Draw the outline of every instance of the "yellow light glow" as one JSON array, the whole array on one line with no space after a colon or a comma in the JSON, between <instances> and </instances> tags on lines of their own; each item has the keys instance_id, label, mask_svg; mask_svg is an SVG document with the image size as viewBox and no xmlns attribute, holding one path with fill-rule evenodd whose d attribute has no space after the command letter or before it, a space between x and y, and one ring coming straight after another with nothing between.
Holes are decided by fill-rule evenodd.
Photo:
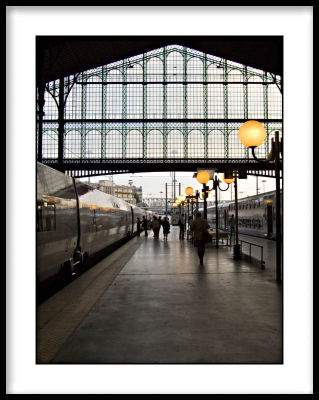
<instances>
[{"instance_id":1,"label":"yellow light glow","mask_svg":"<svg viewBox=\"0 0 319 400\"><path fill-rule=\"evenodd\" d=\"M186 195L181 195L177 198L181 201L184 201L186 197L184 196Z\"/></svg>"},{"instance_id":2,"label":"yellow light glow","mask_svg":"<svg viewBox=\"0 0 319 400\"><path fill-rule=\"evenodd\" d=\"M225 178L225 175L223 175L223 181L228 184L230 184L234 182L234 178L228 179L230 178Z\"/></svg>"},{"instance_id":3,"label":"yellow light glow","mask_svg":"<svg viewBox=\"0 0 319 400\"><path fill-rule=\"evenodd\" d=\"M201 171L197 173L196 179L197 179L199 183L204 184L205 184L210 180L210 176L208 172L206 171Z\"/></svg>"},{"instance_id":4,"label":"yellow light glow","mask_svg":"<svg viewBox=\"0 0 319 400\"><path fill-rule=\"evenodd\" d=\"M193 195L193 188L191 187L187 187L185 190L186 195L189 196Z\"/></svg>"},{"instance_id":5,"label":"yellow light glow","mask_svg":"<svg viewBox=\"0 0 319 400\"><path fill-rule=\"evenodd\" d=\"M266 131L262 123L252 120L244 123L240 128L238 133L239 137L239 139L244 146L248 147L257 146L261 145L264 141L266 137Z\"/></svg>"}]
</instances>

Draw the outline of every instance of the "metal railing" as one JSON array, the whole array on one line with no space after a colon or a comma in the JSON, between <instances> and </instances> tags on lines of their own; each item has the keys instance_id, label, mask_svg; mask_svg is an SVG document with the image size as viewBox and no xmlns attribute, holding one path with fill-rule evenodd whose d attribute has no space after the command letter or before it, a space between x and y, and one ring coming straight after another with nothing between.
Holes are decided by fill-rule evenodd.
<instances>
[{"instance_id":1,"label":"metal railing","mask_svg":"<svg viewBox=\"0 0 319 400\"><path fill-rule=\"evenodd\" d=\"M241 253L249 257L249 262L251 263L253 258L254 259L256 258L252 257L252 251L251 253L252 247L252 246L259 247L261 251L260 256L260 263L261 269L265 269L265 262L263 259L263 246L255 244L255 243L248 242L243 240L239 240L240 243ZM245 243L249 245L249 255L243 253L243 248L242 243Z\"/></svg>"}]
</instances>

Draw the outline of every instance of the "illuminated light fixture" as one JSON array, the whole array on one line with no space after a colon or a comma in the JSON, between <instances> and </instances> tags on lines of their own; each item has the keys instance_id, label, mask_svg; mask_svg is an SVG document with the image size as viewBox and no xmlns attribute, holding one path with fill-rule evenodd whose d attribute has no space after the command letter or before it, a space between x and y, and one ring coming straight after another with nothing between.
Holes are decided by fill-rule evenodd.
<instances>
[{"instance_id":1,"label":"illuminated light fixture","mask_svg":"<svg viewBox=\"0 0 319 400\"><path fill-rule=\"evenodd\" d=\"M185 199L185 194L184 196L183 194L179 196L178 198L182 203Z\"/></svg>"},{"instance_id":2,"label":"illuminated light fixture","mask_svg":"<svg viewBox=\"0 0 319 400\"><path fill-rule=\"evenodd\" d=\"M193 194L193 188L191 187L187 187L185 190L186 195L188 196L192 196Z\"/></svg>"},{"instance_id":3,"label":"illuminated light fixture","mask_svg":"<svg viewBox=\"0 0 319 400\"><path fill-rule=\"evenodd\" d=\"M262 123L259 122L254 120L251 120L246 122L242 124L238 132L239 138L239 139L244 146L249 147L256 147L262 144L264 141L266 137L266 131Z\"/></svg>"},{"instance_id":4,"label":"illuminated light fixture","mask_svg":"<svg viewBox=\"0 0 319 400\"><path fill-rule=\"evenodd\" d=\"M234 175L232 174L234 173L230 174L226 174L226 172L223 176L223 181L228 184L230 184L234 182L234 177L231 178L230 176Z\"/></svg>"},{"instance_id":5,"label":"illuminated light fixture","mask_svg":"<svg viewBox=\"0 0 319 400\"><path fill-rule=\"evenodd\" d=\"M177 205L176 201L175 203L174 201L173 206L176 207Z\"/></svg>"},{"instance_id":6,"label":"illuminated light fixture","mask_svg":"<svg viewBox=\"0 0 319 400\"><path fill-rule=\"evenodd\" d=\"M198 182L202 184L206 184L210 179L210 174L206 171L199 171L197 174L196 178Z\"/></svg>"}]
</instances>

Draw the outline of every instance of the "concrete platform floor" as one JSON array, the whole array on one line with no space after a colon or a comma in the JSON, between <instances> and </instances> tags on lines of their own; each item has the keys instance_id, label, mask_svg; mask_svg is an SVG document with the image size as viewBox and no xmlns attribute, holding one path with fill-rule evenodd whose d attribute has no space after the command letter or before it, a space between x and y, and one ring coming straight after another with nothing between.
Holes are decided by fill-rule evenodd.
<instances>
[{"instance_id":1,"label":"concrete platform floor","mask_svg":"<svg viewBox=\"0 0 319 400\"><path fill-rule=\"evenodd\" d=\"M190 242L178 240L178 228L173 226L167 242L163 241L162 234L159 240L153 239L152 234L147 238L143 236L134 238L130 243L134 248L128 257L125 249L119 250L123 256L121 272L104 286L102 275L97 279L100 283L100 294L84 312L82 321L78 321L65 337L48 362L76 364L146 363L150 364L183 363L282 363L282 286L277 284L269 269L262 270L244 261L233 261L232 250L224 247L217 250L211 245L207 246L203 266L199 264L196 250ZM52 318L48 318L42 328L56 325L53 319L62 317L65 308L60 305L60 311L51 311ZM76 303L81 302L81 291L77 291L79 298L68 310L66 320L70 321L78 315ZM109 257L103 261L106 271L114 265ZM82 285L87 279L84 274L78 281ZM45 347L45 335L43 330L41 346ZM41 315L47 315L44 304Z\"/></svg>"}]
</instances>

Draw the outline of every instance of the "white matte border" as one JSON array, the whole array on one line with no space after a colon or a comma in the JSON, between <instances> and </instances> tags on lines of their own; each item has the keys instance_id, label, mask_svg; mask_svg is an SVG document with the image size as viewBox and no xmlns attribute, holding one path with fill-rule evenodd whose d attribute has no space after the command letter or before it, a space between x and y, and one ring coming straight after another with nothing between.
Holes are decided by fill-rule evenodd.
<instances>
[{"instance_id":1,"label":"white matte border","mask_svg":"<svg viewBox=\"0 0 319 400\"><path fill-rule=\"evenodd\" d=\"M312 393L312 192L312 7L294 6L268 7L136 7L66 7L8 6L7 14L7 251L7 393L218 393ZM35 260L34 207L35 185L35 139L34 130L35 100L35 35L274 35L284 35L284 133L285 137L284 192L284 236L284 365L62 365L35 365L35 280L34 270ZM302 218L296 219L295 206L302 208ZM303 236L296 239L294 231L303 231ZM302 184L302 203L297 185ZM296 169L296 159L302 167Z\"/></svg>"}]
</instances>

